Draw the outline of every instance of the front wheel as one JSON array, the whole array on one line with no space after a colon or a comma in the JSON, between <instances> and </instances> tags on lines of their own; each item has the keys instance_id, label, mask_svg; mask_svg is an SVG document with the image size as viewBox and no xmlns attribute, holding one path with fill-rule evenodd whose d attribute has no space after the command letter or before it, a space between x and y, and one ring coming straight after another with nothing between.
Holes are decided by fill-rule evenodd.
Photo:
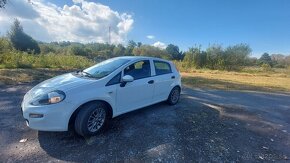
<instances>
[{"instance_id":1,"label":"front wheel","mask_svg":"<svg viewBox=\"0 0 290 163\"><path fill-rule=\"evenodd\" d=\"M104 127L108 120L108 114L107 107L104 103L100 102L93 102L95 103L90 103L82 107L77 116L75 120L75 130L79 135L84 136L90 136L95 135L101 131Z\"/></svg>"},{"instance_id":2,"label":"front wheel","mask_svg":"<svg viewBox=\"0 0 290 163\"><path fill-rule=\"evenodd\" d=\"M174 105L178 103L180 96L180 88L176 86L177 87L174 87L171 91L167 100L167 103L171 105Z\"/></svg>"}]
</instances>

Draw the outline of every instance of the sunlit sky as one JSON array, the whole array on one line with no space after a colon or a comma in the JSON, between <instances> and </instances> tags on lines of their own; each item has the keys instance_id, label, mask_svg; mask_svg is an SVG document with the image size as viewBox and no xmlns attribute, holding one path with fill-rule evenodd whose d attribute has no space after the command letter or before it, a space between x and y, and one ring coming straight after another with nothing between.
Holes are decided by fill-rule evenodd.
<instances>
[{"instance_id":1,"label":"sunlit sky","mask_svg":"<svg viewBox=\"0 0 290 163\"><path fill-rule=\"evenodd\" d=\"M67 0L63 1L55 0L31 0L32 4L25 0L12 0L5 9L0 12L0 30L1 34L5 33L13 21L15 17L19 18L23 25L26 32L38 40L45 41L62 41L64 40L86 42L108 42L108 29L111 25L111 43L125 43L129 40L133 40L163 48L170 43L178 45L181 50L186 50L190 47L196 44L200 44L204 50L211 44L219 44L226 46L241 43L246 43L250 45L253 51L251 56L260 56L263 52L274 53L290 54L290 0L165 0L101 0L97 1Z\"/></svg>"}]
</instances>

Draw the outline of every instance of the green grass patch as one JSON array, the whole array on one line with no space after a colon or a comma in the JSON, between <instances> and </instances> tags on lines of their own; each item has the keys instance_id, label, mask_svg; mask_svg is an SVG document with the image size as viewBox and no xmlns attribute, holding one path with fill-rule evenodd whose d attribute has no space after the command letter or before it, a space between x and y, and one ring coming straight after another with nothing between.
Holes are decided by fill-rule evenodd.
<instances>
[{"instance_id":1,"label":"green grass patch","mask_svg":"<svg viewBox=\"0 0 290 163\"><path fill-rule=\"evenodd\" d=\"M26 52L10 51L12 52L7 52L3 54L0 54L0 68L6 68L10 69L21 68L51 68L72 69L76 69L85 68L90 66L94 64L95 63L91 60L90 60L85 57L72 55L56 54L51 54L53 53L42 55L37 55L25 53Z\"/></svg>"}]
</instances>

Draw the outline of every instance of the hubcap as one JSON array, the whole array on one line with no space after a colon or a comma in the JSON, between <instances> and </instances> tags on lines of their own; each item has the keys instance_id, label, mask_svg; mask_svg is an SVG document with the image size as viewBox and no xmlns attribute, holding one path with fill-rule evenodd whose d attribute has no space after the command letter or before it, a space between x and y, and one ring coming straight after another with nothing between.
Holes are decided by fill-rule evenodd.
<instances>
[{"instance_id":1,"label":"hubcap","mask_svg":"<svg viewBox=\"0 0 290 163\"><path fill-rule=\"evenodd\" d=\"M99 130L102 126L104 123L106 114L103 108L98 108L94 110L91 114L88 120L87 126L89 131L91 132L95 132Z\"/></svg>"},{"instance_id":2,"label":"hubcap","mask_svg":"<svg viewBox=\"0 0 290 163\"><path fill-rule=\"evenodd\" d=\"M175 103L178 101L179 97L179 90L178 89L174 89L171 96L171 100L174 104Z\"/></svg>"}]
</instances>

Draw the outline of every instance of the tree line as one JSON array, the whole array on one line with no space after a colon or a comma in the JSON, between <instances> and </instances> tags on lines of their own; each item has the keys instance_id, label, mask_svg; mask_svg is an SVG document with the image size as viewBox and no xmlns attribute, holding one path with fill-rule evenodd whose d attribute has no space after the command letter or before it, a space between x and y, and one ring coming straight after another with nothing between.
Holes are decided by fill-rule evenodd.
<instances>
[{"instance_id":1,"label":"tree line","mask_svg":"<svg viewBox=\"0 0 290 163\"><path fill-rule=\"evenodd\" d=\"M19 21L16 19L5 37L0 38L0 55L5 55L9 51L13 50L24 52L23 55L27 54L38 55L54 55L81 56L96 62L109 58L121 56L149 56L162 58L170 60L175 60L176 62L180 62L183 68L203 68L223 70L238 70L245 66L251 66L274 67L285 68L290 66L290 56L286 56L281 54L272 54L264 53L259 59L250 56L252 50L248 44L241 44L225 47L216 44L214 45L210 45L206 50L202 50L201 46L196 45L190 48L186 52L181 51L177 45L169 44L164 50L156 47L131 40L125 46L121 44L116 45L105 43L88 43L84 44L82 43L65 41L61 42L51 42L49 43L36 41L30 36L25 33ZM0 59L0 64L5 61Z\"/></svg>"}]
</instances>

